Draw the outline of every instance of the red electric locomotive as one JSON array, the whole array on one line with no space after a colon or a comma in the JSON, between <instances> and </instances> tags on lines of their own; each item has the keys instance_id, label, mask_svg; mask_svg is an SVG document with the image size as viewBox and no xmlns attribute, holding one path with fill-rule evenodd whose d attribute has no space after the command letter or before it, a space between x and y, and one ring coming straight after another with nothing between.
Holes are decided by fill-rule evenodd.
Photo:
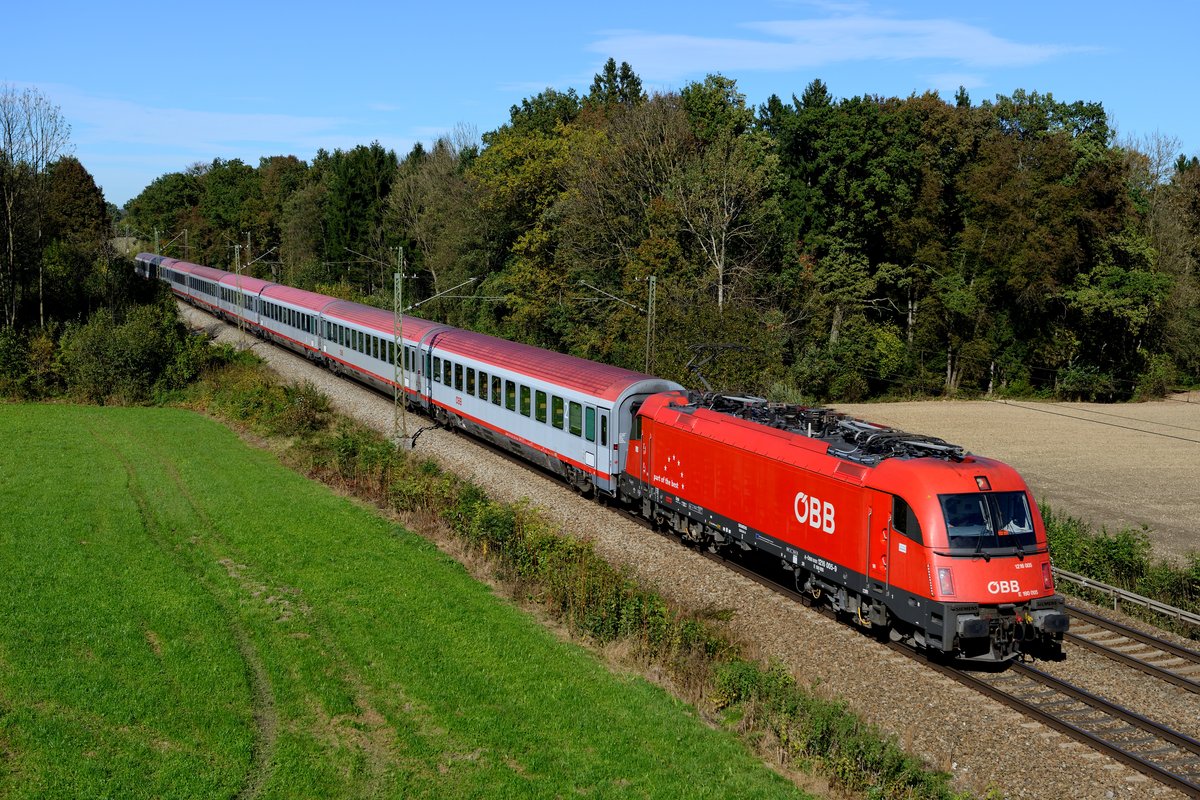
<instances>
[{"instance_id":1,"label":"red electric locomotive","mask_svg":"<svg viewBox=\"0 0 1200 800\"><path fill-rule=\"evenodd\" d=\"M641 405L631 436L622 491L627 498L641 501L643 514L697 544L757 548L778 557L794 575L797 589L822 597L860 623L932 651L969 659L1003 661L1023 651L1056 658L1068 623L1062 598L1055 593L1042 520L1023 480L1012 468L994 460L973 456L939 439L913 435L852 419L825 409L770 405L760 399L672 392L652 396Z\"/></svg>"}]
</instances>

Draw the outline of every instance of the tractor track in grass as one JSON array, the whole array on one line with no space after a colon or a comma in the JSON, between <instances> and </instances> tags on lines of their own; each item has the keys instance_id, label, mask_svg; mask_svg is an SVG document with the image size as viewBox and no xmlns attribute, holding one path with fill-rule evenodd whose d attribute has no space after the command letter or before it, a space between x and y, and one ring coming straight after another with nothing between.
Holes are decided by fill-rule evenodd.
<instances>
[{"instance_id":1,"label":"tractor track in grass","mask_svg":"<svg viewBox=\"0 0 1200 800\"><path fill-rule=\"evenodd\" d=\"M126 473L128 491L135 504L147 535L156 546L182 568L191 573L213 602L225 624L239 655L250 692L253 733L250 758L245 779L236 796L242 800L252 800L260 795L272 772L272 759L278 735L279 720L270 679L262 658L254 645L246 628L227 599L213 586L207 570L197 557L190 557L172 542L151 505L137 468L116 443L102 434L93 426L89 426L89 433L121 463ZM210 518L196 503L173 465L160 461L173 486L185 501L205 532L220 538ZM200 551L197 547L191 551L198 555Z\"/></svg>"}]
</instances>

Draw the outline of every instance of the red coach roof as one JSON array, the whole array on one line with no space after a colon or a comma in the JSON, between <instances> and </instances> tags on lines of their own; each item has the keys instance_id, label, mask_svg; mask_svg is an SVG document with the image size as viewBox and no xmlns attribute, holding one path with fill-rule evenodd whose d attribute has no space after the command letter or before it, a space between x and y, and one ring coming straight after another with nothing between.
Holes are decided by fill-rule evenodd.
<instances>
[{"instance_id":1,"label":"red coach roof","mask_svg":"<svg viewBox=\"0 0 1200 800\"><path fill-rule=\"evenodd\" d=\"M226 271L206 266L192 265L190 273L199 277L219 283L225 276L231 274Z\"/></svg>"},{"instance_id":2,"label":"red coach roof","mask_svg":"<svg viewBox=\"0 0 1200 800\"><path fill-rule=\"evenodd\" d=\"M648 375L478 333L455 328L409 316L404 316L404 338L409 341L420 341L429 330L437 330L431 342L437 350L453 353L597 397L615 401L628 386L644 380L661 380ZM322 315L329 319L350 322L393 337L394 315L386 310L338 299L325 308Z\"/></svg>"},{"instance_id":3,"label":"red coach roof","mask_svg":"<svg viewBox=\"0 0 1200 800\"><path fill-rule=\"evenodd\" d=\"M411 316L404 316L404 333L407 341L421 340L430 330L437 330L431 342L435 348L470 358L527 376L604 399L615 400L628 388L643 381L666 382L653 376L482 334L449 327ZM385 310L300 289L262 281L261 297L317 312L329 319L352 323L394 336L393 314ZM236 276L226 271L183 262L175 262L173 269L215 279L228 287L236 282ZM259 279L243 277L243 288L249 288L249 282Z\"/></svg>"},{"instance_id":4,"label":"red coach roof","mask_svg":"<svg viewBox=\"0 0 1200 800\"><path fill-rule=\"evenodd\" d=\"M262 290L262 297L302 308L316 312L320 312L325 306L334 301L332 297L296 288L275 284L270 284Z\"/></svg>"},{"instance_id":5,"label":"red coach roof","mask_svg":"<svg viewBox=\"0 0 1200 800\"><path fill-rule=\"evenodd\" d=\"M255 294L261 292L264 288L274 285L272 282L261 279L248 276L239 276L228 272L225 277L220 280L221 284L227 287L236 289L240 288L244 292Z\"/></svg>"},{"instance_id":6,"label":"red coach roof","mask_svg":"<svg viewBox=\"0 0 1200 800\"><path fill-rule=\"evenodd\" d=\"M647 380L662 381L653 376L568 355L465 330L452 328L435 334L433 341L435 347L517 372L539 380L546 381L604 399L615 400L631 385Z\"/></svg>"},{"instance_id":7,"label":"red coach roof","mask_svg":"<svg viewBox=\"0 0 1200 800\"><path fill-rule=\"evenodd\" d=\"M346 300L336 300L323 310L323 315L330 319L347 322L380 332L389 337L394 336L394 313L386 310ZM429 329L446 327L423 319L405 315L403 321L405 340L419 341Z\"/></svg>"}]
</instances>

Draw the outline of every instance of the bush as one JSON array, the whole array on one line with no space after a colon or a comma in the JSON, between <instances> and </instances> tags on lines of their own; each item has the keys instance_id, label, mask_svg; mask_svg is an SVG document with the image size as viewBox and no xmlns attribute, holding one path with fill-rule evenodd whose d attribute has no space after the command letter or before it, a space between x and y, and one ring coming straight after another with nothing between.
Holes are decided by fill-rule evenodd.
<instances>
[{"instance_id":1,"label":"bush","mask_svg":"<svg viewBox=\"0 0 1200 800\"><path fill-rule=\"evenodd\" d=\"M822 764L841 786L856 792L868 792L870 797L886 798L897 797L955 798L959 796L950 789L950 775L927 771L918 759L908 755L895 743L848 711L844 703L820 699L797 686L789 674L779 666L764 667L739 659L732 659L718 666L714 673L712 698L716 707L739 717L744 730L761 726L771 733L789 759L802 758Z\"/></svg>"},{"instance_id":2,"label":"bush","mask_svg":"<svg viewBox=\"0 0 1200 800\"><path fill-rule=\"evenodd\" d=\"M1135 390L1135 398L1139 400L1159 399L1167 396L1178 379L1178 373L1172 359L1166 354L1157 354L1151 357L1145 371L1138 377Z\"/></svg>"},{"instance_id":3,"label":"bush","mask_svg":"<svg viewBox=\"0 0 1200 800\"><path fill-rule=\"evenodd\" d=\"M1200 553L1191 553L1185 565L1179 566L1163 561L1153 561L1149 539L1146 530L1125 529L1114 533L1102 528L1098 533L1087 523L1077 518L1056 513L1044 504L1041 508L1046 527L1048 543L1056 567L1134 592L1189 611L1200 613ZM1064 582L1059 588L1070 591L1072 586Z\"/></svg>"},{"instance_id":4,"label":"bush","mask_svg":"<svg viewBox=\"0 0 1200 800\"><path fill-rule=\"evenodd\" d=\"M1115 383L1112 376L1093 366L1075 366L1060 370L1058 375L1057 392L1062 399L1094 401L1099 398L1111 399L1115 392Z\"/></svg>"},{"instance_id":5,"label":"bush","mask_svg":"<svg viewBox=\"0 0 1200 800\"><path fill-rule=\"evenodd\" d=\"M14 328L0 328L0 396L22 398L27 396L29 378L29 339L23 332Z\"/></svg>"},{"instance_id":6,"label":"bush","mask_svg":"<svg viewBox=\"0 0 1200 800\"><path fill-rule=\"evenodd\" d=\"M110 309L99 309L86 323L69 325L58 346L57 366L69 394L77 399L98 403L115 402L138 403L148 401L155 393L175 391L193 380L210 365L227 361L233 352L228 348L211 348L205 339L190 334L179 319L175 303L167 297L156 303L134 307L124 320L119 320Z\"/></svg>"}]
</instances>

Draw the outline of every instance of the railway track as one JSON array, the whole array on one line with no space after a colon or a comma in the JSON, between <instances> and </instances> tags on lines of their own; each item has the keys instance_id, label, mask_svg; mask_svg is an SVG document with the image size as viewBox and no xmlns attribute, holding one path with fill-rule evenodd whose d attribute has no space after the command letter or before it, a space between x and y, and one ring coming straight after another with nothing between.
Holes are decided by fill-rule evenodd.
<instances>
[{"instance_id":1,"label":"railway track","mask_svg":"<svg viewBox=\"0 0 1200 800\"><path fill-rule=\"evenodd\" d=\"M1200 742L1064 681L1026 663L1014 662L1005 671L972 671L931 661L931 666L958 681L1109 756L1162 783L1192 796L1200 797Z\"/></svg>"},{"instance_id":2,"label":"railway track","mask_svg":"<svg viewBox=\"0 0 1200 800\"><path fill-rule=\"evenodd\" d=\"M886 645L896 652L921 661L945 675L1122 763L1159 782L1192 796L1200 797L1200 742L1190 737L1064 681L1027 663L1013 662L1004 667L970 668L929 659L906 645L892 642ZM810 606L810 598L736 561L705 553L710 560L719 561L732 570L779 593ZM1079 610L1102 625L1123 626ZM837 616L826 606L816 607L828 616ZM1138 633L1156 642L1156 637Z\"/></svg>"},{"instance_id":3,"label":"railway track","mask_svg":"<svg viewBox=\"0 0 1200 800\"><path fill-rule=\"evenodd\" d=\"M1200 653L1097 615L1084 609L1068 605L1068 612L1073 619L1084 624L1082 629L1073 624L1065 639L1072 644L1088 649L1114 661L1200 695Z\"/></svg>"}]
</instances>

